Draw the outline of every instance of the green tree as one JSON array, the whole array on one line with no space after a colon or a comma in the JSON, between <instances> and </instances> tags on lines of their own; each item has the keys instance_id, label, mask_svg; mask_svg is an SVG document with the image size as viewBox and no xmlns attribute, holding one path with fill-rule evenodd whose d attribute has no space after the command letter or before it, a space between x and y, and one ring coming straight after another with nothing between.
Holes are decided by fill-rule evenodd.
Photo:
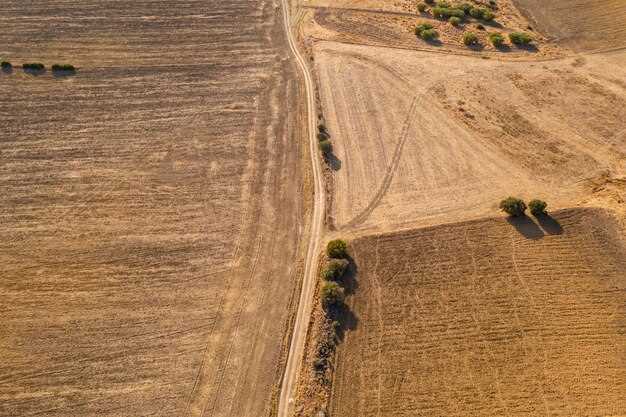
<instances>
[{"instance_id":1,"label":"green tree","mask_svg":"<svg viewBox=\"0 0 626 417\"><path fill-rule=\"evenodd\" d=\"M511 216L516 217L524 215L525 210L526 211L527 207L523 200L513 197L508 197L500 202L499 207L500 209Z\"/></svg>"},{"instance_id":2,"label":"green tree","mask_svg":"<svg viewBox=\"0 0 626 417\"><path fill-rule=\"evenodd\" d=\"M321 290L321 301L324 308L335 307L339 305L344 302L345 296L344 289L340 285L332 281L324 283L324 284Z\"/></svg>"},{"instance_id":3,"label":"green tree","mask_svg":"<svg viewBox=\"0 0 626 417\"><path fill-rule=\"evenodd\" d=\"M329 155L332 151L332 144L330 140L326 139L325 140L321 140L319 143L320 150L322 151L324 155Z\"/></svg>"},{"instance_id":4,"label":"green tree","mask_svg":"<svg viewBox=\"0 0 626 417\"><path fill-rule=\"evenodd\" d=\"M342 278L350 263L345 259L331 259L326 266L323 272L323 277L327 280L332 280L336 281Z\"/></svg>"},{"instance_id":5,"label":"green tree","mask_svg":"<svg viewBox=\"0 0 626 417\"><path fill-rule=\"evenodd\" d=\"M347 258L348 254L347 253L347 244L344 240L340 239L335 239L328 242L326 250L328 257L333 258Z\"/></svg>"},{"instance_id":6,"label":"green tree","mask_svg":"<svg viewBox=\"0 0 626 417\"><path fill-rule=\"evenodd\" d=\"M529 202L529 208L532 214L535 216L546 215L547 203L544 201L536 199L534 199Z\"/></svg>"}]
</instances>

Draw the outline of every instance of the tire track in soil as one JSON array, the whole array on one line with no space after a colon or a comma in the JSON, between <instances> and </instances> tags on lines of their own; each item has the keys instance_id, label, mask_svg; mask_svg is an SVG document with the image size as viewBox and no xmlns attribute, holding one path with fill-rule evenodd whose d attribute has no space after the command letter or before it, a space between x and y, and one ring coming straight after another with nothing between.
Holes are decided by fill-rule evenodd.
<instances>
[{"instance_id":1,"label":"tire track in soil","mask_svg":"<svg viewBox=\"0 0 626 417\"><path fill-rule=\"evenodd\" d=\"M402 150L408 137L408 133L412 120L411 118L422 95L416 95L413 99L402 127L397 144L394 150L392 160L386 171L380 187L368 205L358 214L338 230L343 230L357 226L363 223L380 203L387 192L390 186L398 167L402 154Z\"/></svg>"}]
</instances>

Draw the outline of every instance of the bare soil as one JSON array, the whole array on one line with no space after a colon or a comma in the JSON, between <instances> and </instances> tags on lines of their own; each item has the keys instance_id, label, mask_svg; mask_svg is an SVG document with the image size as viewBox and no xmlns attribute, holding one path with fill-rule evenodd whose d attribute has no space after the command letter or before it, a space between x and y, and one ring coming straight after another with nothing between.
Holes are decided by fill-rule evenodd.
<instances>
[{"instance_id":1,"label":"bare soil","mask_svg":"<svg viewBox=\"0 0 626 417\"><path fill-rule=\"evenodd\" d=\"M539 220L528 218L508 221L500 217L356 239L350 247L358 268L358 288L348 303L357 320L355 329L347 333L340 348L330 413L336 416L393 416L616 415L626 414L626 335L626 249L624 232L610 213L599 209L569 209Z\"/></svg>"},{"instance_id":2,"label":"bare soil","mask_svg":"<svg viewBox=\"0 0 626 417\"><path fill-rule=\"evenodd\" d=\"M462 23L456 27L444 20L434 18L431 10L421 13L417 11L417 2L392 3L388 1L344 2L329 4L323 1L317 1L313 3L306 3L305 8L311 12L306 33L313 39L410 50L423 50L441 53L452 53L472 56L481 55L491 56L503 59L521 59L554 57L564 55L566 51L540 32L534 30L530 23L510 1L500 1L498 8L494 10L496 17L492 22L485 22L467 16ZM427 22L439 32L439 38L434 41L425 41L417 38L414 32L415 26ZM517 47L510 44L507 34L517 31L529 33L535 39L530 47ZM494 48L488 37L492 33L501 33L505 38L505 47ZM463 44L463 35L467 32L473 32L479 38L479 45L468 47ZM484 7L489 7L479 2L475 3Z\"/></svg>"},{"instance_id":3,"label":"bare soil","mask_svg":"<svg viewBox=\"0 0 626 417\"><path fill-rule=\"evenodd\" d=\"M622 0L552 0L548 2L541 0L512 0L518 9L532 21L536 28L555 41L579 51L613 49L626 47L626 3Z\"/></svg>"},{"instance_id":4,"label":"bare soil","mask_svg":"<svg viewBox=\"0 0 626 417\"><path fill-rule=\"evenodd\" d=\"M626 91L624 87L626 54L621 52L538 62L509 62L422 52L412 52L318 41L315 47L315 62L320 82L320 94L337 161L334 181L335 195L333 216L338 229L345 233L356 230L364 233L474 218L497 213L497 202L509 194L548 200L553 208L567 207L578 203L591 192L589 181L607 174L622 179L626 174L626 150L624 139L626 131Z\"/></svg>"},{"instance_id":5,"label":"bare soil","mask_svg":"<svg viewBox=\"0 0 626 417\"><path fill-rule=\"evenodd\" d=\"M0 56L16 65L13 73L1 73L0 216L3 236L0 243L0 357L0 416L267 416L280 375L281 350L294 291L297 287L303 212L302 130L296 128L301 112L294 69L289 61L280 16L272 3L231 0L216 5L202 1L30 1L4 0L0 13ZM70 63L78 67L76 76L30 75L20 70L21 62Z\"/></svg>"}]
</instances>

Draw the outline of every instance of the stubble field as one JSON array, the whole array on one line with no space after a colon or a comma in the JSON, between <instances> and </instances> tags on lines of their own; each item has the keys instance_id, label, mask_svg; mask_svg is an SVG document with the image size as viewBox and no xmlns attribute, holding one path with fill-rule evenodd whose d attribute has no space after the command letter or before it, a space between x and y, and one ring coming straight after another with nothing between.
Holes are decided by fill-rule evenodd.
<instances>
[{"instance_id":1,"label":"stubble field","mask_svg":"<svg viewBox=\"0 0 626 417\"><path fill-rule=\"evenodd\" d=\"M509 62L422 52L412 52L320 41L315 48L317 73L320 81L322 105L334 145L334 153L339 162L334 174L335 190L334 213L335 226L340 230L379 231L479 217L496 211L498 201L510 194L550 200L553 207L568 207L589 193L588 180L605 175L625 175L626 91L624 87L626 54L621 52L538 62Z\"/></svg>"},{"instance_id":2,"label":"stubble field","mask_svg":"<svg viewBox=\"0 0 626 417\"><path fill-rule=\"evenodd\" d=\"M288 59L280 20L272 3L233 0L219 3L200 1L53 1L31 2L7 0L0 9L0 57L15 64L13 73L1 73L0 216L3 236L0 243L0 355L0 416L257 416L267 414L278 377L283 336L296 283L302 203L298 197L302 187L300 138L296 133L298 107L286 117L283 109L298 101L295 73ZM23 62L70 63L80 68L76 76L58 77L48 72L37 76L24 73L19 67Z\"/></svg>"},{"instance_id":3,"label":"stubble field","mask_svg":"<svg viewBox=\"0 0 626 417\"><path fill-rule=\"evenodd\" d=\"M626 3L621 0L605 0L601 1L589 0L555 0L548 2L537 0L513 0L514 4L528 17L539 30L547 34L554 40L578 51L592 50L623 49L626 45Z\"/></svg>"},{"instance_id":4,"label":"stubble field","mask_svg":"<svg viewBox=\"0 0 626 417\"><path fill-rule=\"evenodd\" d=\"M359 269L357 290L349 300L350 308L358 320L355 330L348 331L340 348L331 405L331 415L352 416L512 416L623 415L626 411L626 363L626 310L624 304L626 293L626 250L623 232L612 215L600 209L575 209L562 211L540 221L525 219L510 223L501 217L362 238L353 242L351 250Z\"/></svg>"}]
</instances>

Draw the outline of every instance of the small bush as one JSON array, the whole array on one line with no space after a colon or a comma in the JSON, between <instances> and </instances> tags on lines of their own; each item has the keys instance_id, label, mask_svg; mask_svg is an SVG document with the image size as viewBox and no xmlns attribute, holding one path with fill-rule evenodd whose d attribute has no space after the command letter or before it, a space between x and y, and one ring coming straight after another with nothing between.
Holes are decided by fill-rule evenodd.
<instances>
[{"instance_id":1,"label":"small bush","mask_svg":"<svg viewBox=\"0 0 626 417\"><path fill-rule=\"evenodd\" d=\"M432 41L438 38L439 36L439 32L434 29L429 29L421 32L421 38L426 41Z\"/></svg>"},{"instance_id":2,"label":"small bush","mask_svg":"<svg viewBox=\"0 0 626 417\"><path fill-rule=\"evenodd\" d=\"M328 263L322 274L324 279L336 281L342 278L350 263L345 259L331 259Z\"/></svg>"},{"instance_id":3,"label":"small bush","mask_svg":"<svg viewBox=\"0 0 626 417\"><path fill-rule=\"evenodd\" d=\"M52 71L55 72L74 72L77 70L76 69L73 65L69 64L55 64L53 65L52 66Z\"/></svg>"},{"instance_id":4,"label":"small bush","mask_svg":"<svg viewBox=\"0 0 626 417\"><path fill-rule=\"evenodd\" d=\"M433 27L431 24L427 23L421 23L415 27L415 35L419 37L421 37L423 31L433 29Z\"/></svg>"},{"instance_id":5,"label":"small bush","mask_svg":"<svg viewBox=\"0 0 626 417\"><path fill-rule=\"evenodd\" d=\"M465 16L465 12L463 10L455 8L443 7L438 6L432 9L433 17L441 19L448 19L451 17L457 17L462 20Z\"/></svg>"},{"instance_id":6,"label":"small bush","mask_svg":"<svg viewBox=\"0 0 626 417\"><path fill-rule=\"evenodd\" d=\"M40 63L24 63L22 66L24 70L39 71L41 71L45 69L45 65Z\"/></svg>"},{"instance_id":7,"label":"small bush","mask_svg":"<svg viewBox=\"0 0 626 417\"><path fill-rule=\"evenodd\" d=\"M341 259L342 258L347 258L348 254L347 253L347 244L344 240L338 239L330 241L327 245L326 252L328 257Z\"/></svg>"},{"instance_id":8,"label":"small bush","mask_svg":"<svg viewBox=\"0 0 626 417\"><path fill-rule=\"evenodd\" d=\"M470 11L469 12L470 16L477 19L481 19L482 17L482 9L481 9L477 7L471 7Z\"/></svg>"},{"instance_id":9,"label":"small bush","mask_svg":"<svg viewBox=\"0 0 626 417\"><path fill-rule=\"evenodd\" d=\"M467 46L471 46L478 45L479 41L479 40L476 34L472 32L465 32L463 36L463 43Z\"/></svg>"},{"instance_id":10,"label":"small bush","mask_svg":"<svg viewBox=\"0 0 626 417\"><path fill-rule=\"evenodd\" d=\"M437 7L444 8L449 8L451 7L450 3L444 0L438 0L440 1L436 1L436 3Z\"/></svg>"},{"instance_id":11,"label":"small bush","mask_svg":"<svg viewBox=\"0 0 626 417\"><path fill-rule=\"evenodd\" d=\"M526 204L521 199L512 197L508 197L507 199L501 201L499 205L500 209L511 216L516 217L523 215L527 208Z\"/></svg>"},{"instance_id":12,"label":"small bush","mask_svg":"<svg viewBox=\"0 0 626 417\"><path fill-rule=\"evenodd\" d=\"M332 152L332 144L330 140L324 139L326 140L321 140L319 143L320 150L322 151L324 155L328 155L329 154Z\"/></svg>"},{"instance_id":13,"label":"small bush","mask_svg":"<svg viewBox=\"0 0 626 417\"><path fill-rule=\"evenodd\" d=\"M534 199L529 202L529 208L531 212L534 216L538 216L546 214L547 203L544 201L536 199Z\"/></svg>"},{"instance_id":14,"label":"small bush","mask_svg":"<svg viewBox=\"0 0 626 417\"><path fill-rule=\"evenodd\" d=\"M344 302L345 296L344 289L340 285L333 281L324 283L324 284L321 290L321 301L324 308L335 307L339 305Z\"/></svg>"},{"instance_id":15,"label":"small bush","mask_svg":"<svg viewBox=\"0 0 626 417\"><path fill-rule=\"evenodd\" d=\"M473 6L469 3L463 3L457 7L459 8L459 9L464 11L465 14L468 15L470 14L470 10L471 10Z\"/></svg>"},{"instance_id":16,"label":"small bush","mask_svg":"<svg viewBox=\"0 0 626 417\"><path fill-rule=\"evenodd\" d=\"M469 9L469 13L471 17L482 20L489 21L493 20L495 18L495 14L490 10L483 8L476 7L472 7Z\"/></svg>"},{"instance_id":17,"label":"small bush","mask_svg":"<svg viewBox=\"0 0 626 417\"><path fill-rule=\"evenodd\" d=\"M522 32L514 32L509 34L509 38L512 43L516 45L527 45L531 43L532 41L532 37L526 33Z\"/></svg>"},{"instance_id":18,"label":"small bush","mask_svg":"<svg viewBox=\"0 0 626 417\"><path fill-rule=\"evenodd\" d=\"M457 16L453 16L448 19L450 20L448 20L451 25L456 27L460 25L462 20L458 17Z\"/></svg>"},{"instance_id":19,"label":"small bush","mask_svg":"<svg viewBox=\"0 0 626 417\"><path fill-rule=\"evenodd\" d=\"M491 21L495 18L495 14L491 11L486 9L484 9L482 15L482 19L486 21Z\"/></svg>"},{"instance_id":20,"label":"small bush","mask_svg":"<svg viewBox=\"0 0 626 417\"><path fill-rule=\"evenodd\" d=\"M495 8L497 8L497 4L496 0L489 0L490 7Z\"/></svg>"},{"instance_id":21,"label":"small bush","mask_svg":"<svg viewBox=\"0 0 626 417\"><path fill-rule=\"evenodd\" d=\"M417 7L417 8L420 13L424 13L427 9L427 7L428 7L426 3L419 3Z\"/></svg>"},{"instance_id":22,"label":"small bush","mask_svg":"<svg viewBox=\"0 0 626 417\"><path fill-rule=\"evenodd\" d=\"M493 46L497 48L501 47L504 45L505 39L500 33L490 33L489 35L489 39Z\"/></svg>"},{"instance_id":23,"label":"small bush","mask_svg":"<svg viewBox=\"0 0 626 417\"><path fill-rule=\"evenodd\" d=\"M331 137L330 136L327 131L320 131L317 133L317 137L319 141L327 140Z\"/></svg>"},{"instance_id":24,"label":"small bush","mask_svg":"<svg viewBox=\"0 0 626 417\"><path fill-rule=\"evenodd\" d=\"M0 67L4 70L8 70L12 68L12 64L11 63L6 61L2 61L0 64Z\"/></svg>"}]
</instances>

